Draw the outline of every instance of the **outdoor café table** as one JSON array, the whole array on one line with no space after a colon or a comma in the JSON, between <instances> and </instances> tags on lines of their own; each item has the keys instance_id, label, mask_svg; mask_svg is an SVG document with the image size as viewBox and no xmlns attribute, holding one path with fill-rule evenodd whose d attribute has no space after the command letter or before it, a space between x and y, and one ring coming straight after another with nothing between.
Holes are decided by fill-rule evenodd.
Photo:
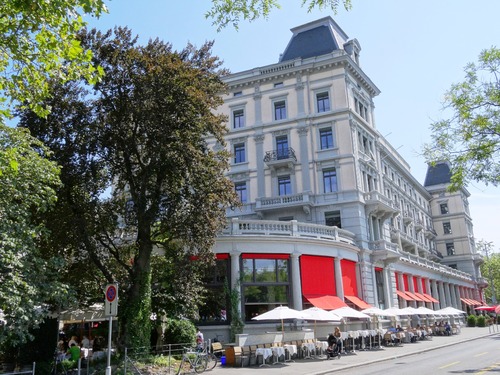
<instances>
[{"instance_id":1,"label":"outdoor caf\u00e9 table","mask_svg":"<svg viewBox=\"0 0 500 375\"><path fill-rule=\"evenodd\" d=\"M341 337L340 335L341 343L341 353L344 353L345 355L345 346L344 342L348 339L349 336L347 332L341 332Z\"/></svg>"},{"instance_id":2,"label":"outdoor caf\u00e9 table","mask_svg":"<svg viewBox=\"0 0 500 375\"><path fill-rule=\"evenodd\" d=\"M302 343L302 348L306 350L306 357L305 355L304 359L312 359L311 353L315 351L316 345L315 343Z\"/></svg>"},{"instance_id":3,"label":"outdoor caf\u00e9 table","mask_svg":"<svg viewBox=\"0 0 500 375\"><path fill-rule=\"evenodd\" d=\"M319 354L321 354L325 353L328 347L329 346L327 341L317 341L316 344L316 349L317 349Z\"/></svg>"},{"instance_id":4,"label":"outdoor caf\u00e9 table","mask_svg":"<svg viewBox=\"0 0 500 375\"><path fill-rule=\"evenodd\" d=\"M256 356L257 358L260 354L262 356L263 360L262 364L259 367L265 366L269 366L266 363L267 358L271 357L273 354L271 348L257 348L256 351Z\"/></svg>"},{"instance_id":5,"label":"outdoor caf\u00e9 table","mask_svg":"<svg viewBox=\"0 0 500 375\"><path fill-rule=\"evenodd\" d=\"M357 331L348 331L348 337L352 339L352 352L355 353L356 346L355 341L355 339L359 337L359 332Z\"/></svg>"},{"instance_id":6,"label":"outdoor caf\u00e9 table","mask_svg":"<svg viewBox=\"0 0 500 375\"><path fill-rule=\"evenodd\" d=\"M282 354L285 358L285 349L284 347L276 346L272 346L271 349L273 353L273 356L276 360L271 364L275 364L279 363L279 359Z\"/></svg>"},{"instance_id":7,"label":"outdoor caf\u00e9 table","mask_svg":"<svg viewBox=\"0 0 500 375\"><path fill-rule=\"evenodd\" d=\"M287 359L285 354L285 362L293 362L292 357L292 356L297 354L297 347L296 345L286 344L287 345L283 345L283 347L286 351L287 354L288 352L288 359Z\"/></svg>"},{"instance_id":8,"label":"outdoor caf\u00e9 table","mask_svg":"<svg viewBox=\"0 0 500 375\"><path fill-rule=\"evenodd\" d=\"M362 331L358 331L360 336L363 338L362 341L361 346L361 350L366 350L366 338L369 337L370 337L370 331L366 330L360 330ZM370 349L371 347L371 338L370 340Z\"/></svg>"}]
</instances>

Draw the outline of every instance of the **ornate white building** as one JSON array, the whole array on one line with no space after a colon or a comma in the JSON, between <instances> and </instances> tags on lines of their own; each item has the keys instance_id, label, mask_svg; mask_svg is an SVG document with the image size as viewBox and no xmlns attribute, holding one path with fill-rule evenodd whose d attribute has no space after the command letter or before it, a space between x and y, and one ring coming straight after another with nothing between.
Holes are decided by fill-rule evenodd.
<instances>
[{"instance_id":1,"label":"ornate white building","mask_svg":"<svg viewBox=\"0 0 500 375\"><path fill-rule=\"evenodd\" d=\"M228 209L229 226L216 242L217 271L210 283L215 295L219 295L225 279L241 294L241 313L244 320L280 305L287 305L298 310L313 305L329 309L347 304L363 308L367 304L383 308L406 305L439 308L450 306L462 309L482 301L482 290L486 285L478 268L483 259L476 253L466 190L448 194L449 170L445 163L429 168L424 186L413 177L408 164L375 127L373 98L381 92L360 67L360 43L355 39L350 39L331 17L327 17L292 29L293 34L278 63L229 75L225 80L230 88L219 111L228 116L227 146L233 155L229 175L242 202L241 208ZM225 319L226 301L218 298L200 314L203 321Z\"/></svg>"}]
</instances>

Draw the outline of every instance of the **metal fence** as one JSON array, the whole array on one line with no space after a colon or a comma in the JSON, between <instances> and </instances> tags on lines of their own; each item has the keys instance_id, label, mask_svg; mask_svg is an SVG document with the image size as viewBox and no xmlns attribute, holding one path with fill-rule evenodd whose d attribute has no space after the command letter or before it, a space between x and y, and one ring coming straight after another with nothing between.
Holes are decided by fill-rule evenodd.
<instances>
[{"instance_id":1,"label":"metal fence","mask_svg":"<svg viewBox=\"0 0 500 375\"><path fill-rule=\"evenodd\" d=\"M153 370L158 373L167 374L175 373L176 365L181 358L185 348L189 348L192 347L192 343L184 343L180 344L168 344L159 346L136 348L135 349L125 348L123 366L123 374L132 373L139 375Z\"/></svg>"}]
</instances>

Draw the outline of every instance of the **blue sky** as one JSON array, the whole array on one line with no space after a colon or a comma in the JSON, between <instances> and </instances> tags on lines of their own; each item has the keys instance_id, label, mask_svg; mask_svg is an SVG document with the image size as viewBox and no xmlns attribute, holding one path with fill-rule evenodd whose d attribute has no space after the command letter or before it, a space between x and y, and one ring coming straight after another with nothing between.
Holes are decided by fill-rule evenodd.
<instances>
[{"instance_id":1,"label":"blue sky","mask_svg":"<svg viewBox=\"0 0 500 375\"><path fill-rule=\"evenodd\" d=\"M361 66L382 92L375 100L375 119L377 128L409 163L416 178L423 184L427 166L420 155L423 143L430 141L429 123L445 116L442 110L442 97L451 84L462 80L464 76L463 68L467 63L476 61L481 50L494 46L500 47L500 0L421 0L417 1L397 0L353 0L353 9L347 12L341 7L337 15L326 11L315 11L311 13L300 7L302 0L281 0L282 9L273 11L268 19L241 23L238 32L230 26L219 33L203 15L210 7L209 0L114 0L106 2L110 12L97 20L90 20L90 26L104 30L116 26L128 26L144 42L151 38L158 38L171 43L175 49L182 49L189 42L198 46L209 40L215 40L213 52L224 61L224 67L236 72L275 63L285 48L291 36L290 28L330 15L349 36L358 40L362 49L360 59ZM496 250L500 245L500 233L493 218L500 209L500 188L488 187L475 183L468 186L475 238L494 242Z\"/></svg>"}]
</instances>

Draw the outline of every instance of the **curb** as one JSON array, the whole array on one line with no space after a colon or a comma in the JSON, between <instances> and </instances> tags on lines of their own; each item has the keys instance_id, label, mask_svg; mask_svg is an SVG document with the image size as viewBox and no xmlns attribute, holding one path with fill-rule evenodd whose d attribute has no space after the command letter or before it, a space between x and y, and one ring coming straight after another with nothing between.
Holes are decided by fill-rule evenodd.
<instances>
[{"instance_id":1,"label":"curb","mask_svg":"<svg viewBox=\"0 0 500 375\"><path fill-rule=\"evenodd\" d=\"M323 370L315 372L308 373L307 375L321 375L330 374L335 371L341 371L372 364L383 362L389 360L396 359L417 354L424 353L429 351L463 343L463 341L456 341L449 343L445 344L426 348L406 353L392 355L390 356L368 361L360 363L356 363L347 365L340 367L328 370ZM466 342L468 342L486 337L497 335L500 333L495 332L493 333L489 333L484 335L471 338Z\"/></svg>"}]
</instances>

